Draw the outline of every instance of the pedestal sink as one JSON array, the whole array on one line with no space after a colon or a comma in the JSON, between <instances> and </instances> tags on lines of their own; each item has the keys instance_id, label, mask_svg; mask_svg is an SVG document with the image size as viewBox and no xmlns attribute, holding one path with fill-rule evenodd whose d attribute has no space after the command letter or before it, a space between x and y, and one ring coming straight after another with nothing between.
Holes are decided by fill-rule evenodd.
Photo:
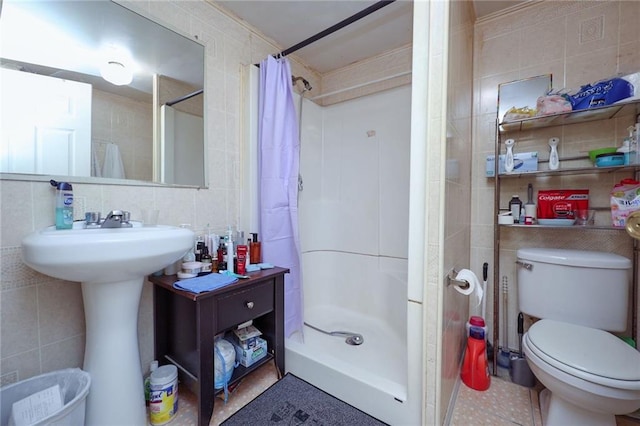
<instances>
[{"instance_id":1,"label":"pedestal sink","mask_svg":"<svg viewBox=\"0 0 640 426\"><path fill-rule=\"evenodd\" d=\"M64 280L81 282L86 322L86 343L83 369L90 373L93 382L87 399L86 425L147 425L137 333L138 309L144 277L179 259L193 245L194 235L189 229L167 226L143 226L138 222L131 222L134 227L111 229L83 229L83 223L76 222L72 230L57 230L53 226L33 233L22 239L22 260L32 268L44 274Z\"/></svg>"}]
</instances>

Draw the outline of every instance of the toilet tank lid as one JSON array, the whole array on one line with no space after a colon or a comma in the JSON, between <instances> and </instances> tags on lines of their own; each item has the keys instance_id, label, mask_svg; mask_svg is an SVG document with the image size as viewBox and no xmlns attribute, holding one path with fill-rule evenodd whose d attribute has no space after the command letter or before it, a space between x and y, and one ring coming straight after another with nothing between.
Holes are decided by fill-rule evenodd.
<instances>
[{"instance_id":1,"label":"toilet tank lid","mask_svg":"<svg viewBox=\"0 0 640 426\"><path fill-rule=\"evenodd\" d=\"M536 261L544 263L582 267L614 269L630 269L632 265L631 260L625 257L612 253L584 250L563 249L541 248L522 248L517 250L517 258L520 260Z\"/></svg>"}]
</instances>

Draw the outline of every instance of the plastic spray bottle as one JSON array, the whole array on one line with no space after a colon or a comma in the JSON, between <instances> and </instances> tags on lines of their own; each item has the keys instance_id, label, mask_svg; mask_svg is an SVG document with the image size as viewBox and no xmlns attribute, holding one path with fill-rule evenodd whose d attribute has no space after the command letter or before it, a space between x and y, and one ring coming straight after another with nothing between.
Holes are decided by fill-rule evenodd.
<instances>
[{"instance_id":1,"label":"plastic spray bottle","mask_svg":"<svg viewBox=\"0 0 640 426\"><path fill-rule=\"evenodd\" d=\"M55 223L56 229L72 229L74 220L73 205L73 195L72 184L65 182L58 182L54 180L50 180L50 184L56 188L55 219Z\"/></svg>"},{"instance_id":2,"label":"plastic spray bottle","mask_svg":"<svg viewBox=\"0 0 640 426\"><path fill-rule=\"evenodd\" d=\"M153 360L150 365L150 370L149 374L145 377L144 382L145 402L147 406L149 405L150 401L150 391L151 393L150 385L151 387L150 382L151 375L158 367L158 362L157 360Z\"/></svg>"}]
</instances>

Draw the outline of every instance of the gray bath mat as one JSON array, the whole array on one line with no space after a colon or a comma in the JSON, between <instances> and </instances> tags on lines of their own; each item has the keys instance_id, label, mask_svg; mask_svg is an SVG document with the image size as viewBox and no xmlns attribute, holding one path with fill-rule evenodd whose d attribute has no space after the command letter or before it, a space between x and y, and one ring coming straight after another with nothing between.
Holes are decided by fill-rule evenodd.
<instances>
[{"instance_id":1,"label":"gray bath mat","mask_svg":"<svg viewBox=\"0 0 640 426\"><path fill-rule=\"evenodd\" d=\"M273 385L252 401L221 424L221 426L276 425L292 425L335 426L339 425L378 426L386 424L328 394L294 375L287 373L284 377Z\"/></svg>"}]
</instances>

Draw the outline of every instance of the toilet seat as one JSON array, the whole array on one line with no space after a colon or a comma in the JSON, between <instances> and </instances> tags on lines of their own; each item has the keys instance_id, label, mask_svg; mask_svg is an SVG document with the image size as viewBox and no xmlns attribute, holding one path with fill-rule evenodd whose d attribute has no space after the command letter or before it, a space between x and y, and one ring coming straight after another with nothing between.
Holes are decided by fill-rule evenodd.
<instances>
[{"instance_id":1,"label":"toilet seat","mask_svg":"<svg viewBox=\"0 0 640 426\"><path fill-rule=\"evenodd\" d=\"M604 331L581 326L547 319L543 319L533 324L523 338L529 349L548 364L566 373L597 384L623 389L640 390L640 353L617 337Z\"/></svg>"}]
</instances>

